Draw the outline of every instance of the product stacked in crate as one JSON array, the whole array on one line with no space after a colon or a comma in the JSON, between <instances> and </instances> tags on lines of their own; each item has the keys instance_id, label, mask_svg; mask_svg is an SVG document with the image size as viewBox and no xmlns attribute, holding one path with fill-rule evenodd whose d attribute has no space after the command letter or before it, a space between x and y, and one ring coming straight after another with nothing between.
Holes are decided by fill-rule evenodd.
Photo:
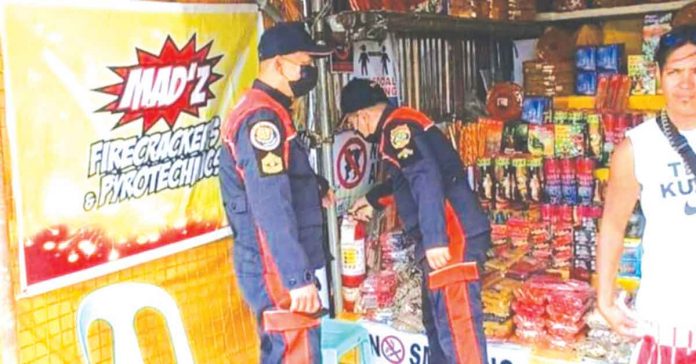
<instances>
[{"instance_id":1,"label":"product stacked in crate","mask_svg":"<svg viewBox=\"0 0 696 364\"><path fill-rule=\"evenodd\" d=\"M605 103L597 108L623 109L626 105L618 105L619 100L627 100L627 95L655 95L660 93L657 74L657 65L654 57L660 37L671 29L672 13L661 14L646 14L642 22L624 23L605 22L602 26L592 25L583 25L573 32L561 27L549 26L540 37L536 47L536 59L524 62L523 66L525 95L554 97L575 95L588 96L597 96L598 100ZM585 7L569 1L567 7ZM639 35L636 37L626 36L627 33Z\"/></svg>"},{"instance_id":2,"label":"product stacked in crate","mask_svg":"<svg viewBox=\"0 0 696 364\"><path fill-rule=\"evenodd\" d=\"M524 70L524 87L526 95L539 96L564 96L573 94L575 83L575 67L572 62L560 60L554 61L548 61L539 60L524 62L523 66Z\"/></svg>"},{"instance_id":3,"label":"product stacked in crate","mask_svg":"<svg viewBox=\"0 0 696 364\"><path fill-rule=\"evenodd\" d=\"M515 20L530 21L534 19L537 12L544 11L565 12L582 10L590 8L596 8L622 6L649 3L667 2L672 0L539 0L410 0L348 0L350 7L354 11L377 10L384 10L402 12L424 11L429 12L469 18L491 19L498 20Z\"/></svg>"},{"instance_id":4,"label":"product stacked in crate","mask_svg":"<svg viewBox=\"0 0 696 364\"><path fill-rule=\"evenodd\" d=\"M655 95L659 93L659 89L657 81L657 65L654 58L660 36L671 29L670 23L673 15L668 14L649 14L645 16L642 29L643 39L640 53L634 53L628 52L623 44L610 44L578 46L575 55L575 65L577 69L575 90L577 95L602 95L609 90L620 89L620 94L643 95Z\"/></svg>"},{"instance_id":5,"label":"product stacked in crate","mask_svg":"<svg viewBox=\"0 0 696 364\"><path fill-rule=\"evenodd\" d=\"M542 3L547 3L541 10L551 10L561 12L575 11L582 10L589 8L600 8L635 5L639 4L658 3L672 1L670 0L555 0L551 1L545 1ZM545 6L551 7L549 9Z\"/></svg>"},{"instance_id":6,"label":"product stacked in crate","mask_svg":"<svg viewBox=\"0 0 696 364\"><path fill-rule=\"evenodd\" d=\"M449 11L449 15L465 18L473 18L498 20L529 21L534 20L536 13L536 1L532 0L450 0L447 5Z\"/></svg>"},{"instance_id":7,"label":"product stacked in crate","mask_svg":"<svg viewBox=\"0 0 696 364\"><path fill-rule=\"evenodd\" d=\"M488 286L488 288L482 292L482 299L484 315L484 333L488 339L506 340L514 331L512 304L514 297L514 292L522 283L512 279L503 279Z\"/></svg>"},{"instance_id":8,"label":"product stacked in crate","mask_svg":"<svg viewBox=\"0 0 696 364\"><path fill-rule=\"evenodd\" d=\"M586 316L585 320L587 324L587 334L585 339L576 346L576 349L581 356L605 362L620 364L628 364L630 361L631 353L635 345L635 342L616 333L611 329L606 321L595 308Z\"/></svg>"},{"instance_id":9,"label":"product stacked in crate","mask_svg":"<svg viewBox=\"0 0 696 364\"><path fill-rule=\"evenodd\" d=\"M405 1L389 0L349 0L350 9L355 11L376 10L383 10L399 12L426 12L472 19L487 19L501 21L531 21L535 18L537 6L536 0L409 0Z\"/></svg>"},{"instance_id":10,"label":"product stacked in crate","mask_svg":"<svg viewBox=\"0 0 696 364\"><path fill-rule=\"evenodd\" d=\"M569 349L582 340L586 325L585 316L591 309L593 305L593 289L588 283L574 280L564 281L556 277L539 275L528 279L522 286L515 290L515 300L513 304L515 329L515 334L518 339L530 343L547 343L557 348L564 349Z\"/></svg>"}]
</instances>

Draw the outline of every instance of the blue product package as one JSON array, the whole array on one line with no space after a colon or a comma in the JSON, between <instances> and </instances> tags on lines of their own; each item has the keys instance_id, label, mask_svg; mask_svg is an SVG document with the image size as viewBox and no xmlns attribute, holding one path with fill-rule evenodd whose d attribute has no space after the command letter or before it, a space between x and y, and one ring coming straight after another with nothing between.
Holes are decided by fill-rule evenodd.
<instances>
[{"instance_id":1,"label":"blue product package","mask_svg":"<svg viewBox=\"0 0 696 364\"><path fill-rule=\"evenodd\" d=\"M588 71L579 71L576 76L576 94L581 95L596 95L598 77L596 72Z\"/></svg>"},{"instance_id":2,"label":"blue product package","mask_svg":"<svg viewBox=\"0 0 696 364\"><path fill-rule=\"evenodd\" d=\"M640 278L642 275L641 264L643 252L642 245L639 239L627 239L624 244L624 250L621 257L618 275L621 277L635 277Z\"/></svg>"},{"instance_id":3,"label":"blue product package","mask_svg":"<svg viewBox=\"0 0 696 364\"><path fill-rule=\"evenodd\" d=\"M580 71L595 71L596 69L597 47L579 47L576 51L576 69Z\"/></svg>"},{"instance_id":4,"label":"blue product package","mask_svg":"<svg viewBox=\"0 0 696 364\"><path fill-rule=\"evenodd\" d=\"M624 67L624 56L623 58L624 48L623 44L614 44L597 47L596 64L597 71L601 73L606 71L609 72L622 72Z\"/></svg>"},{"instance_id":5,"label":"blue product package","mask_svg":"<svg viewBox=\"0 0 696 364\"><path fill-rule=\"evenodd\" d=\"M535 124L539 125L544 123L545 113L549 111L551 103L550 99L546 97L526 97L523 102L522 120L525 120L531 124Z\"/></svg>"}]
</instances>

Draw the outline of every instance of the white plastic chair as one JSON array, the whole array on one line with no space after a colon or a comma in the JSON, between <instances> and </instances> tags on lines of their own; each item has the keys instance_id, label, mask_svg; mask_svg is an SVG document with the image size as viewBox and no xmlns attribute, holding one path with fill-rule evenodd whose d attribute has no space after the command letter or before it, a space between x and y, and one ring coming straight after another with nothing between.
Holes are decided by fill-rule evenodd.
<instances>
[{"instance_id":1,"label":"white plastic chair","mask_svg":"<svg viewBox=\"0 0 696 364\"><path fill-rule=\"evenodd\" d=\"M142 364L143 362L134 326L136 314L142 309L147 307L155 309L163 315L171 338L176 361L180 364L194 364L193 358L178 307L175 301L164 289L150 284L130 282L114 284L100 288L88 294L81 302L77 312L77 334L81 352L85 363L90 364L88 345L88 331L91 324L96 320L104 320L110 325L113 335L113 364Z\"/></svg>"}]
</instances>

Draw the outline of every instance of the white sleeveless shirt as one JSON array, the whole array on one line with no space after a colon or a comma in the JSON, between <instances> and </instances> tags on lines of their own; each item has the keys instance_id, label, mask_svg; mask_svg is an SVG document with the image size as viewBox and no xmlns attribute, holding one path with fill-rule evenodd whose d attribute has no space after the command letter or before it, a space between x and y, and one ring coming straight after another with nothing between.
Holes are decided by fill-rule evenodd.
<instances>
[{"instance_id":1,"label":"white sleeveless shirt","mask_svg":"<svg viewBox=\"0 0 696 364\"><path fill-rule=\"evenodd\" d=\"M635 174L641 187L640 196L641 205L646 218L646 225L643 237L642 277L636 304L636 310L641 319L660 323L696 325L696 180L693 174L687 175L682 158L671 146L654 119L647 119L644 123L626 133L633 148ZM682 132L692 147L696 148L696 130Z\"/></svg>"}]
</instances>

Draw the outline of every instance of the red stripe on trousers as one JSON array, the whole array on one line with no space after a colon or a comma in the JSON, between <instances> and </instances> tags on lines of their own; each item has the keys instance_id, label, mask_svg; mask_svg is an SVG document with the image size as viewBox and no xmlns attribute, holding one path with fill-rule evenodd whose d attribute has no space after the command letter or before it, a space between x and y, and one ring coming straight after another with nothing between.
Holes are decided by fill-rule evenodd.
<instances>
[{"instance_id":1,"label":"red stripe on trousers","mask_svg":"<svg viewBox=\"0 0 696 364\"><path fill-rule=\"evenodd\" d=\"M461 225L459 218L450 203L446 200L445 207L446 231L448 236L451 259L450 263L458 263L463 261L466 248L465 232Z\"/></svg>"},{"instance_id":2,"label":"red stripe on trousers","mask_svg":"<svg viewBox=\"0 0 696 364\"><path fill-rule=\"evenodd\" d=\"M445 305L447 310L449 324L458 363L463 364L482 364L479 344L474 326L468 294L468 282L460 282L460 283L447 286L444 290ZM466 243L464 235L464 231L457 215L449 202L446 202L445 213L451 259L450 264L461 262L465 255Z\"/></svg>"},{"instance_id":3,"label":"red stripe on trousers","mask_svg":"<svg viewBox=\"0 0 696 364\"><path fill-rule=\"evenodd\" d=\"M261 229L257 227L257 238L259 245L264 271L264 278L272 303L278 308L290 302L290 298L289 291L285 289L280 278L277 267L269 251L267 240L265 235ZM312 351L310 346L308 329L303 327L296 330L284 330L281 332L286 346L283 358L283 364L303 364L312 363Z\"/></svg>"}]
</instances>

